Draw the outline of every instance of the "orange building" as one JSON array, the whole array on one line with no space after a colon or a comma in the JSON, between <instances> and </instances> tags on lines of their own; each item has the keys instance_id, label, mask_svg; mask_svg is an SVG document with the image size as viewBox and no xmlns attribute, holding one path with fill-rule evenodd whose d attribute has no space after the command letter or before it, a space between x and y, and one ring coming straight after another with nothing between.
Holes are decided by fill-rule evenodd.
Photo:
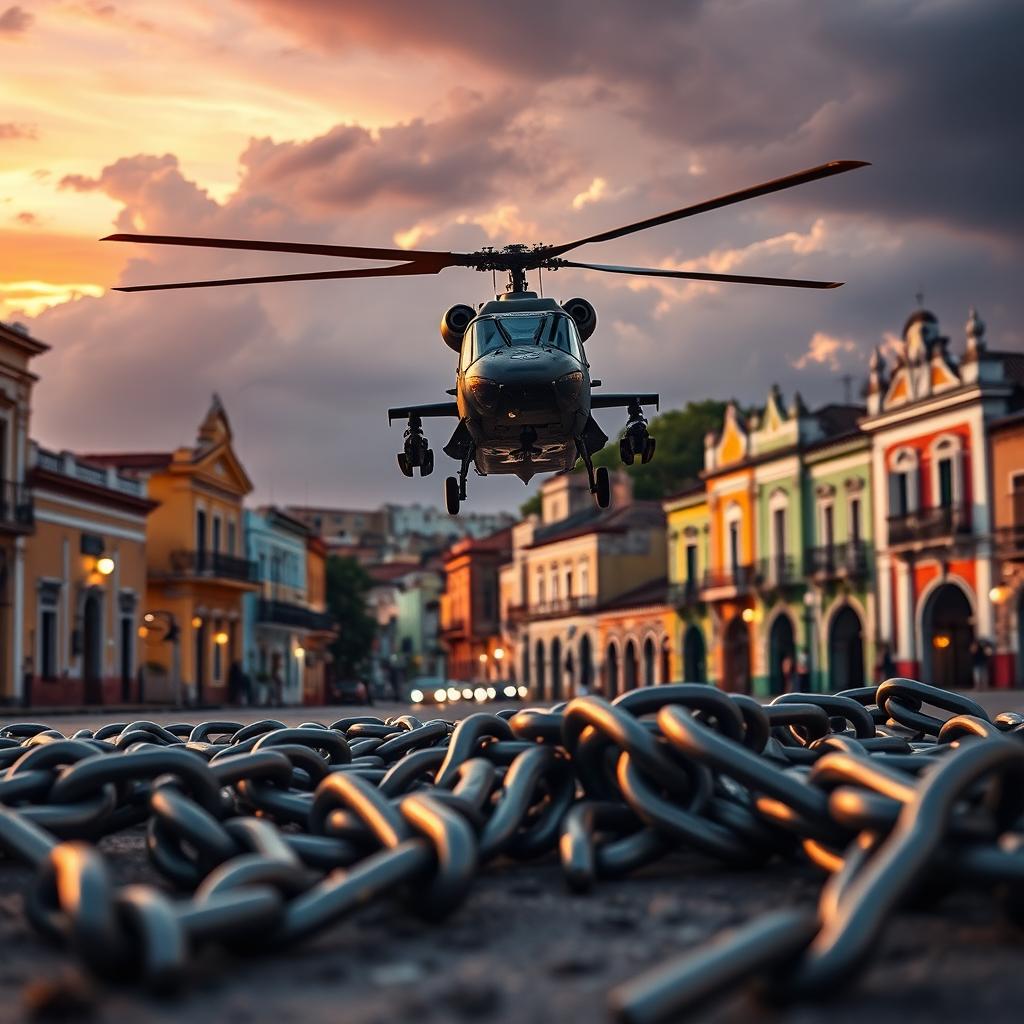
<instances>
[{"instance_id":1,"label":"orange building","mask_svg":"<svg viewBox=\"0 0 1024 1024\"><path fill-rule=\"evenodd\" d=\"M185 695L197 704L227 701L227 674L232 661L243 659L243 595L258 589L256 566L245 558L243 499L254 488L232 447L232 429L219 397L215 396L199 428L195 444L172 452L103 454L89 459L133 473L148 483L149 496L160 503L148 519L146 612L151 616L146 648L147 686L160 687L173 696L180 680ZM174 642L167 643L168 625L177 631Z\"/></svg>"},{"instance_id":2,"label":"orange building","mask_svg":"<svg viewBox=\"0 0 1024 1024\"><path fill-rule=\"evenodd\" d=\"M330 659L329 645L338 633L327 613L326 584L326 566L327 548L325 543L320 537L312 536L307 539L306 560L306 603L312 614L309 620L311 627L304 640L303 703L310 705L319 705L326 702L326 666Z\"/></svg>"},{"instance_id":3,"label":"orange building","mask_svg":"<svg viewBox=\"0 0 1024 1024\"><path fill-rule=\"evenodd\" d=\"M499 567L511 558L511 528L506 528L481 539L466 538L453 544L444 555L445 591L441 596L440 625L441 640L447 652L447 676L459 681L497 681L508 677L512 667L503 665L505 654L500 630L498 585Z\"/></svg>"},{"instance_id":4,"label":"orange building","mask_svg":"<svg viewBox=\"0 0 1024 1024\"><path fill-rule=\"evenodd\" d=\"M993 684L1003 686L1024 686L1024 410L992 423L989 432L990 458L992 478L992 509L996 555L998 559L996 579L990 595L995 606L995 649L992 666Z\"/></svg>"},{"instance_id":5,"label":"orange building","mask_svg":"<svg viewBox=\"0 0 1024 1024\"><path fill-rule=\"evenodd\" d=\"M25 545L23 602L25 667L23 700L32 705L116 704L140 701L155 696L140 685L139 659L147 579L146 554L146 521L156 504L147 498L144 481L78 458L69 452L54 453L32 444L29 477L35 500L35 529Z\"/></svg>"}]
</instances>

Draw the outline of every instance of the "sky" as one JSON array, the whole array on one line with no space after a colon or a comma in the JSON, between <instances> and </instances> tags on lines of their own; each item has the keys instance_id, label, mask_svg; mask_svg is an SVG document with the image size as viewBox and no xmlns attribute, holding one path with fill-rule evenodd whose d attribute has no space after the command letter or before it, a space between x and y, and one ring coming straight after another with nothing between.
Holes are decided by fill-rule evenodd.
<instances>
[{"instance_id":1,"label":"sky","mask_svg":"<svg viewBox=\"0 0 1024 1024\"><path fill-rule=\"evenodd\" d=\"M0 319L22 322L53 349L37 361L32 433L44 446L78 451L167 450L190 442L214 390L222 396L258 501L372 507L384 501L440 503L450 423L426 422L439 462L431 479L404 479L397 468L403 425L387 426L387 406L440 401L454 382L455 358L439 338L438 322L447 306L491 297L491 276L456 267L426 278L284 284L166 293L116 293L112 285L355 267L329 258L131 246L97 241L112 230L461 250L518 242L555 243L617 226L833 159L870 160L871 167L573 253L583 261L843 280L844 288L820 292L623 278L565 269L544 275L545 295L587 297L598 308L599 328L587 347L593 373L616 391L660 391L665 408L709 397L759 404L773 382L812 405L843 400L847 374L857 390L875 345L891 353L919 292L959 353L970 306L979 308L990 347L1024 350L1024 208L1020 185L1024 143L1017 57L1024 21L1020 0L522 0L511 6L468 0L123 0L0 0ZM529 494L515 478L470 479L468 510L513 509ZM613 410L598 418L612 437L621 426Z\"/></svg>"}]
</instances>

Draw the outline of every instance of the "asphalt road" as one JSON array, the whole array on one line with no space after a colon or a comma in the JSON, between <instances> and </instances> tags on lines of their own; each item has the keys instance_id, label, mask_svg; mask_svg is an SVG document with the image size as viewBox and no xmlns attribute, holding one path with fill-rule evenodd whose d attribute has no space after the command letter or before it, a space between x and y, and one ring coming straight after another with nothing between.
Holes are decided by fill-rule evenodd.
<instances>
[{"instance_id":1,"label":"asphalt road","mask_svg":"<svg viewBox=\"0 0 1024 1024\"><path fill-rule=\"evenodd\" d=\"M809 869L782 865L755 872L729 871L700 858L678 855L584 896L569 893L554 862L492 865L476 879L463 905L442 924L425 924L395 898L371 905L302 946L266 957L204 953L177 996L157 999L140 990L100 987L82 977L64 952L39 938L23 917L21 891L30 883L30 872L6 860L0 864L0 1020L42 1019L110 1022L189 1021L232 1024L254 1021L371 1024L455 1022L599 1022L607 1020L608 989L654 963L702 943L722 929L774 908L814 905L821 877ZM1024 998L1020 953L1024 934L1005 923L986 895L956 892L933 910L917 908L901 912L890 924L867 971L854 986L823 1005L764 1010L741 993L688 1020L804 1024L812 1022L912 1022L1019 1021ZM118 881L161 881L147 861L141 829L101 841ZM328 722L366 709L334 708L269 712L288 724L309 720ZM69 715L51 719L65 733L101 723L100 715ZM1024 708L1024 694L1001 694L992 706L997 710ZM215 715L247 722L266 715L267 709L239 709ZM152 715L153 720L193 720L189 714ZM377 704L376 713L405 709Z\"/></svg>"}]
</instances>

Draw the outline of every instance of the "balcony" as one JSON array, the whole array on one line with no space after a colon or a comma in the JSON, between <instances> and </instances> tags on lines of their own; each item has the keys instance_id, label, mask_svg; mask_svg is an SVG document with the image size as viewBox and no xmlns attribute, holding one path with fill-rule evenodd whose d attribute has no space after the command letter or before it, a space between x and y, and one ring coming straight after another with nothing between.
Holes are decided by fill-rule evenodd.
<instances>
[{"instance_id":1,"label":"balcony","mask_svg":"<svg viewBox=\"0 0 1024 1024\"><path fill-rule=\"evenodd\" d=\"M843 578L856 579L863 578L867 572L867 545L860 541L851 541L844 543L812 548L808 550L807 557L810 574L814 579L823 580Z\"/></svg>"},{"instance_id":2,"label":"balcony","mask_svg":"<svg viewBox=\"0 0 1024 1024\"><path fill-rule=\"evenodd\" d=\"M596 597L592 595L563 598L526 605L509 605L507 612L508 618L511 623L521 622L527 620L534 620L557 618L591 611L596 605Z\"/></svg>"},{"instance_id":3,"label":"balcony","mask_svg":"<svg viewBox=\"0 0 1024 1024\"><path fill-rule=\"evenodd\" d=\"M34 506L32 490L27 485L13 481L1 481L0 486L0 530L10 532L21 533L30 532L34 524Z\"/></svg>"},{"instance_id":4,"label":"balcony","mask_svg":"<svg viewBox=\"0 0 1024 1024\"><path fill-rule=\"evenodd\" d=\"M756 575L752 565L739 565L728 569L710 570L706 572L702 582L701 593L705 599L728 598L749 591L753 586Z\"/></svg>"},{"instance_id":5,"label":"balcony","mask_svg":"<svg viewBox=\"0 0 1024 1024\"><path fill-rule=\"evenodd\" d=\"M440 625L440 633L445 636L452 637L457 637L466 635L467 631L467 620L463 617L451 617L449 618L443 618Z\"/></svg>"},{"instance_id":6,"label":"balcony","mask_svg":"<svg viewBox=\"0 0 1024 1024\"><path fill-rule=\"evenodd\" d=\"M677 607L683 607L693 605L699 601L699 587L696 579L689 579L685 581L669 584L668 599L671 604Z\"/></svg>"},{"instance_id":7,"label":"balcony","mask_svg":"<svg viewBox=\"0 0 1024 1024\"><path fill-rule=\"evenodd\" d=\"M925 545L938 541L947 541L956 535L970 533L969 515L967 506L951 505L917 510L888 517L888 534L890 547L900 545L921 544Z\"/></svg>"},{"instance_id":8,"label":"balcony","mask_svg":"<svg viewBox=\"0 0 1024 1024\"><path fill-rule=\"evenodd\" d=\"M776 589L782 587L791 586L804 582L797 559L789 555L778 555L769 558L760 560L757 569L756 582L761 589Z\"/></svg>"},{"instance_id":9,"label":"balcony","mask_svg":"<svg viewBox=\"0 0 1024 1024\"><path fill-rule=\"evenodd\" d=\"M330 631L335 623L329 614L317 612L304 606L270 599L261 599L258 604L257 621L262 624L286 626L314 631Z\"/></svg>"},{"instance_id":10,"label":"balcony","mask_svg":"<svg viewBox=\"0 0 1024 1024\"><path fill-rule=\"evenodd\" d=\"M997 528L995 532L995 542L997 553L1005 559L1018 560L1024 559L1024 522L1010 526Z\"/></svg>"},{"instance_id":11,"label":"balcony","mask_svg":"<svg viewBox=\"0 0 1024 1024\"><path fill-rule=\"evenodd\" d=\"M192 578L208 578L250 584L257 583L257 567L255 562L218 552L180 550L171 553L171 575Z\"/></svg>"}]
</instances>

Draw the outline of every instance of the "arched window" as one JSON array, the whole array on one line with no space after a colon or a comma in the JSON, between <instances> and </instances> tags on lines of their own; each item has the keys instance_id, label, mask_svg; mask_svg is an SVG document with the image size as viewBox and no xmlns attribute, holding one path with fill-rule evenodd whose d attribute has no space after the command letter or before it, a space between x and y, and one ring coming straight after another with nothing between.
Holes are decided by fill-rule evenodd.
<instances>
[{"instance_id":1,"label":"arched window","mask_svg":"<svg viewBox=\"0 0 1024 1024\"><path fill-rule=\"evenodd\" d=\"M769 497L769 508L771 519L769 533L769 556L768 577L771 582L778 583L786 578L787 537L789 496L786 490L780 487L775 489Z\"/></svg>"},{"instance_id":2,"label":"arched window","mask_svg":"<svg viewBox=\"0 0 1024 1024\"><path fill-rule=\"evenodd\" d=\"M643 686L651 686L655 685L656 679L655 675L656 667L656 650L654 640L648 636L643 645Z\"/></svg>"},{"instance_id":3,"label":"arched window","mask_svg":"<svg viewBox=\"0 0 1024 1024\"><path fill-rule=\"evenodd\" d=\"M738 574L742 563L742 544L741 539L742 517L742 510L738 503L734 502L726 508L725 519L726 529L724 538L725 546L723 562L726 572L735 578Z\"/></svg>"},{"instance_id":4,"label":"arched window","mask_svg":"<svg viewBox=\"0 0 1024 1024\"><path fill-rule=\"evenodd\" d=\"M936 440L931 447L931 479L932 507L950 509L962 503L962 474L961 470L962 456L960 441L956 437L947 435Z\"/></svg>"}]
</instances>

